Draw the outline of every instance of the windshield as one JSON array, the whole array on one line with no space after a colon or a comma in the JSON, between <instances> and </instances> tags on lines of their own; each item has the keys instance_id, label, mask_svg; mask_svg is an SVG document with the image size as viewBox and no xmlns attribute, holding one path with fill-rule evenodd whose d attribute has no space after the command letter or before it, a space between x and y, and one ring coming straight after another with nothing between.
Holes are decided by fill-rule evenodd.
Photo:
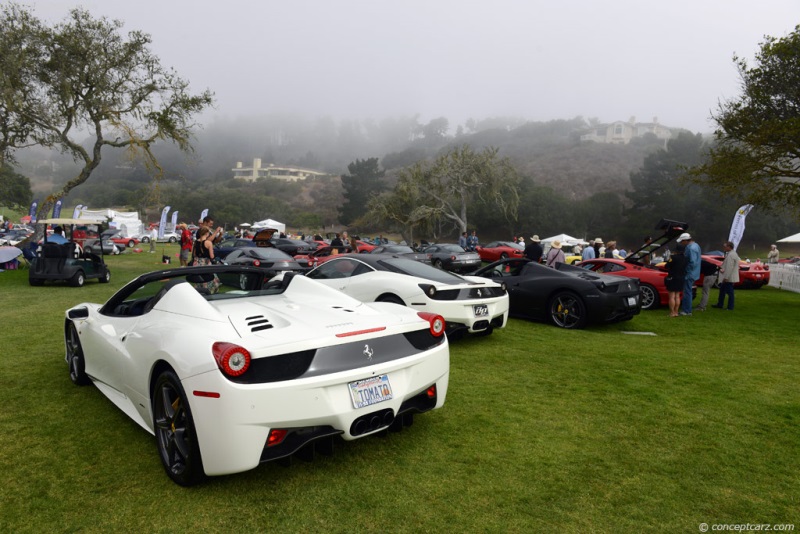
<instances>
[{"instance_id":1,"label":"windshield","mask_svg":"<svg viewBox=\"0 0 800 534\"><path fill-rule=\"evenodd\" d=\"M446 284L461 284L468 281L453 273L436 268L413 260L402 258L388 258L379 261L379 264L387 270L399 273L418 277Z\"/></svg>"},{"instance_id":2,"label":"windshield","mask_svg":"<svg viewBox=\"0 0 800 534\"><path fill-rule=\"evenodd\" d=\"M255 257L261 259L278 260L293 261L292 257L279 249L275 248L263 248L253 247L247 249L246 254L251 257Z\"/></svg>"}]
</instances>

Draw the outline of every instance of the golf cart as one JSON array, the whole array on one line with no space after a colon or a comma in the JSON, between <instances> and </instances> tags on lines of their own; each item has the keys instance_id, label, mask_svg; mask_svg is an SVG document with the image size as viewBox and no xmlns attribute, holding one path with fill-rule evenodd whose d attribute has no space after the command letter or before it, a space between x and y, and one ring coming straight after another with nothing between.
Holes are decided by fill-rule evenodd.
<instances>
[{"instance_id":1,"label":"golf cart","mask_svg":"<svg viewBox=\"0 0 800 534\"><path fill-rule=\"evenodd\" d=\"M40 220L38 224L61 226L67 233L68 243L62 244L48 241L46 232L42 243L38 246L29 271L29 285L34 286L41 286L46 281L54 281L63 280L76 287L82 287L86 279L97 278L101 284L110 281L110 272L101 255L86 253L80 245L72 240L73 231L76 226L98 225L101 221L90 219L53 218Z\"/></svg>"}]
</instances>

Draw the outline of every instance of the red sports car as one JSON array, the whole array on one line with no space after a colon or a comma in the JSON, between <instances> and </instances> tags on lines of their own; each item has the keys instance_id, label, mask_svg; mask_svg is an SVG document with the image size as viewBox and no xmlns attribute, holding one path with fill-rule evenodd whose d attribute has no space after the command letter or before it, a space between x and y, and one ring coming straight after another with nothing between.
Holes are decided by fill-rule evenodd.
<instances>
[{"instance_id":1,"label":"red sports car","mask_svg":"<svg viewBox=\"0 0 800 534\"><path fill-rule=\"evenodd\" d=\"M351 253L352 249L348 246L334 248L328 245L324 246L319 246L316 250L309 254L305 255L295 255L294 258L301 266L305 267L312 268L341 254L347 253Z\"/></svg>"},{"instance_id":2,"label":"red sports car","mask_svg":"<svg viewBox=\"0 0 800 534\"><path fill-rule=\"evenodd\" d=\"M508 258L519 258L524 256L524 248L520 245L516 243L504 241L493 241L484 246L477 246L476 249L482 261L487 262L492 262Z\"/></svg>"},{"instance_id":3,"label":"red sports car","mask_svg":"<svg viewBox=\"0 0 800 534\"><path fill-rule=\"evenodd\" d=\"M734 285L736 288L753 289L758 289L769 283L770 277L769 266L760 262L754 263L749 263L745 261L740 261L739 275L740 279L739 283ZM723 255L702 255L702 259L714 264L720 267L724 259Z\"/></svg>"},{"instance_id":4,"label":"red sports car","mask_svg":"<svg viewBox=\"0 0 800 534\"><path fill-rule=\"evenodd\" d=\"M667 272L656 267L627 263L622 259L599 258L580 262L576 265L600 273L636 278L640 281L640 298L643 310L655 309L660 305L668 306L668 294L664 280L667 276Z\"/></svg>"}]
</instances>

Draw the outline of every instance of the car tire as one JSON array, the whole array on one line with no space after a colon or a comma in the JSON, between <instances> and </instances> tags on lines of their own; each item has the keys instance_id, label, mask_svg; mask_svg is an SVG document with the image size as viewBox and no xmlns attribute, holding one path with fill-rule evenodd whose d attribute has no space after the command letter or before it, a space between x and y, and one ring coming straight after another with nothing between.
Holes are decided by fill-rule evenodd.
<instances>
[{"instance_id":1,"label":"car tire","mask_svg":"<svg viewBox=\"0 0 800 534\"><path fill-rule=\"evenodd\" d=\"M563 291L557 293L550 298L547 308L549 317L553 324L559 327L567 329L581 329L585 327L588 321L586 307L580 297L574 293L567 291Z\"/></svg>"},{"instance_id":2,"label":"car tire","mask_svg":"<svg viewBox=\"0 0 800 534\"><path fill-rule=\"evenodd\" d=\"M396 296L391 294L387 295L382 295L376 299L376 302L385 302L392 303L400 305L405 306L403 300Z\"/></svg>"},{"instance_id":3,"label":"car tire","mask_svg":"<svg viewBox=\"0 0 800 534\"><path fill-rule=\"evenodd\" d=\"M176 483L182 486L192 486L202 481L205 477L199 445L188 400L177 376L171 369L161 373L156 381L152 400L154 427L158 452L167 475Z\"/></svg>"},{"instance_id":4,"label":"car tire","mask_svg":"<svg viewBox=\"0 0 800 534\"><path fill-rule=\"evenodd\" d=\"M127 243L127 247L129 248L133 248L135 246L135 242L133 240L129 240Z\"/></svg>"},{"instance_id":5,"label":"car tire","mask_svg":"<svg viewBox=\"0 0 800 534\"><path fill-rule=\"evenodd\" d=\"M76 287L82 287L85 282L85 275L83 271L79 269L72 277L69 282L71 286Z\"/></svg>"},{"instance_id":6,"label":"car tire","mask_svg":"<svg viewBox=\"0 0 800 534\"><path fill-rule=\"evenodd\" d=\"M67 354L67 362L69 366L69 378L75 385L82 386L90 384L91 382L88 376L85 372L85 360L77 330L73 322L69 322L65 332L65 342Z\"/></svg>"},{"instance_id":7,"label":"car tire","mask_svg":"<svg viewBox=\"0 0 800 534\"><path fill-rule=\"evenodd\" d=\"M150 238L148 237L142 237L141 242L145 244L148 244L150 242Z\"/></svg>"},{"instance_id":8,"label":"car tire","mask_svg":"<svg viewBox=\"0 0 800 534\"><path fill-rule=\"evenodd\" d=\"M508 256L504 251L500 256L500 260L504 260L508 258Z\"/></svg>"},{"instance_id":9,"label":"car tire","mask_svg":"<svg viewBox=\"0 0 800 534\"><path fill-rule=\"evenodd\" d=\"M170 244L172 244L176 243L177 239L174 237L170 237L168 241L169 241Z\"/></svg>"},{"instance_id":10,"label":"car tire","mask_svg":"<svg viewBox=\"0 0 800 534\"><path fill-rule=\"evenodd\" d=\"M100 284L101 283L109 283L111 277L110 272L107 268L99 279Z\"/></svg>"},{"instance_id":11,"label":"car tire","mask_svg":"<svg viewBox=\"0 0 800 534\"><path fill-rule=\"evenodd\" d=\"M640 284L640 298L642 310L652 310L657 309L660 305L660 297L655 287L649 284Z\"/></svg>"},{"instance_id":12,"label":"car tire","mask_svg":"<svg viewBox=\"0 0 800 534\"><path fill-rule=\"evenodd\" d=\"M435 259L433 263L434 267L436 267L443 270L444 269L442 260L438 259Z\"/></svg>"},{"instance_id":13,"label":"car tire","mask_svg":"<svg viewBox=\"0 0 800 534\"><path fill-rule=\"evenodd\" d=\"M29 285L34 286L41 286L44 284L44 280L43 279L39 279L29 278Z\"/></svg>"},{"instance_id":14,"label":"car tire","mask_svg":"<svg viewBox=\"0 0 800 534\"><path fill-rule=\"evenodd\" d=\"M91 254L93 253L93 249L91 246L87 246L85 247L84 248L84 254Z\"/></svg>"}]
</instances>

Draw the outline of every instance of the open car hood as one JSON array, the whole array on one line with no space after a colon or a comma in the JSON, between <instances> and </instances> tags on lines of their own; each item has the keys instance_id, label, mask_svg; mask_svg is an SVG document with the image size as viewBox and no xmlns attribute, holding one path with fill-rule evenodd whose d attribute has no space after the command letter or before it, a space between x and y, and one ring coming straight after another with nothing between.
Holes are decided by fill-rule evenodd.
<instances>
[{"instance_id":1,"label":"open car hood","mask_svg":"<svg viewBox=\"0 0 800 534\"><path fill-rule=\"evenodd\" d=\"M626 263L630 263L638 265L645 265L643 259L647 256L651 256L657 251L666 246L683 233L687 231L689 227L688 223L665 219L661 219L654 228L657 230L661 230L662 234L652 240L650 244L645 244L637 250L629 254L624 260Z\"/></svg>"}]
</instances>

